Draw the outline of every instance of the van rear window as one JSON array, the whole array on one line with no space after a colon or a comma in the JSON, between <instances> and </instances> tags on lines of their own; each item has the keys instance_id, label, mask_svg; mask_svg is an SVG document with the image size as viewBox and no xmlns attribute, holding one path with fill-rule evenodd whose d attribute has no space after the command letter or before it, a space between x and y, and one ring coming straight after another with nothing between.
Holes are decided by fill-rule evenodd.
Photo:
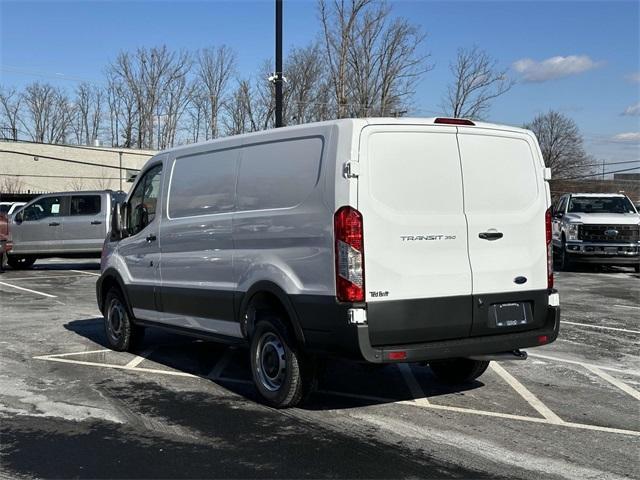
<instances>
[{"instance_id":1,"label":"van rear window","mask_svg":"<svg viewBox=\"0 0 640 480\"><path fill-rule=\"evenodd\" d=\"M237 163L240 149L232 149L186 156L176 159L174 163L169 191L168 212L170 218L177 218L227 212L234 210Z\"/></svg>"},{"instance_id":2,"label":"van rear window","mask_svg":"<svg viewBox=\"0 0 640 480\"><path fill-rule=\"evenodd\" d=\"M306 138L272 142L248 146L243 149L238 184L238 210L270 209L291 207L299 204L306 199L318 182L320 165L323 147L323 141L321 137Z\"/></svg>"}]
</instances>

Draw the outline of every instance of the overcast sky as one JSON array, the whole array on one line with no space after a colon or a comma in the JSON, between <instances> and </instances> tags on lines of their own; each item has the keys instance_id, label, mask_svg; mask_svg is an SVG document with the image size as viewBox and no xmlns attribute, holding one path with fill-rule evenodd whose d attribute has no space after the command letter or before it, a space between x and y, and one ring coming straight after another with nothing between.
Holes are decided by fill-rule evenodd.
<instances>
[{"instance_id":1,"label":"overcast sky","mask_svg":"<svg viewBox=\"0 0 640 480\"><path fill-rule=\"evenodd\" d=\"M407 17L429 34L423 48L430 54L434 69L426 74L415 95L412 115L433 116L437 111L450 76L448 66L458 47L477 45L495 57L519 81L513 89L495 102L489 114L490 121L518 125L551 108L559 110L575 119L583 132L590 153L610 162L640 159L640 1L492 1L416 1L391 1L393 14ZM108 1L38 2L1 0L0 84L18 87L35 80L44 80L70 87L80 78L100 83L104 67L119 51L164 44L176 49L193 49L226 43L237 51L240 76L254 75L263 60L273 58L274 0L252 1ZM318 36L319 26L315 0L285 0L284 44L286 48L305 45Z\"/></svg>"}]
</instances>

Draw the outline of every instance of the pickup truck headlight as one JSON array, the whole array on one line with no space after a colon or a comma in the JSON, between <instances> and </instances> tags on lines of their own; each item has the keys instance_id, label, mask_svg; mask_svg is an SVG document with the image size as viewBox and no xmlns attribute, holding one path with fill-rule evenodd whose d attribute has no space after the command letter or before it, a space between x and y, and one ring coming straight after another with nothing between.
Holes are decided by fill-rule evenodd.
<instances>
[{"instance_id":1,"label":"pickup truck headlight","mask_svg":"<svg viewBox=\"0 0 640 480\"><path fill-rule=\"evenodd\" d=\"M567 236L567 240L578 240L579 224L569 224L566 231Z\"/></svg>"}]
</instances>

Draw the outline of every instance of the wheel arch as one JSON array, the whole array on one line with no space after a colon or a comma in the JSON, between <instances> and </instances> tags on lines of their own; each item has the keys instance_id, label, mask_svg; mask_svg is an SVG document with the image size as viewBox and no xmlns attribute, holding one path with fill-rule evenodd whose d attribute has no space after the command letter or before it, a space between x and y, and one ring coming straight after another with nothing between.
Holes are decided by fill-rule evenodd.
<instances>
[{"instance_id":1,"label":"wheel arch","mask_svg":"<svg viewBox=\"0 0 640 480\"><path fill-rule=\"evenodd\" d=\"M240 323L242 333L245 338L250 338L258 320L260 311L276 310L284 315L283 321L287 324L299 345L304 345L305 341L304 334L299 321L297 313L287 293L279 286L273 282L269 281L259 281L251 286L248 291L239 298L237 311L238 319Z\"/></svg>"},{"instance_id":2,"label":"wheel arch","mask_svg":"<svg viewBox=\"0 0 640 480\"><path fill-rule=\"evenodd\" d=\"M104 315L105 302L108 291L115 286L119 289L123 296L126 303L126 306L128 313L132 319L134 318L130 300L128 294L125 284L120 275L114 268L109 268L103 272L99 280L98 287L98 305L100 310Z\"/></svg>"}]
</instances>

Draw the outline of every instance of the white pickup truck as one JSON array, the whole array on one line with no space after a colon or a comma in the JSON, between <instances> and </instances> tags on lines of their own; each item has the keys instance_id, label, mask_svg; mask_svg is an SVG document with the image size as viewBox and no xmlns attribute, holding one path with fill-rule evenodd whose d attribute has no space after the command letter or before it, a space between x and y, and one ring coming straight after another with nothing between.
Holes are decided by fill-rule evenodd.
<instances>
[{"instance_id":1,"label":"white pickup truck","mask_svg":"<svg viewBox=\"0 0 640 480\"><path fill-rule=\"evenodd\" d=\"M605 265L616 265L633 266L636 272L640 272L640 215L629 198L623 194L575 193L563 195L553 207L553 245L560 269L569 269L574 262L578 262Z\"/></svg>"}]
</instances>

